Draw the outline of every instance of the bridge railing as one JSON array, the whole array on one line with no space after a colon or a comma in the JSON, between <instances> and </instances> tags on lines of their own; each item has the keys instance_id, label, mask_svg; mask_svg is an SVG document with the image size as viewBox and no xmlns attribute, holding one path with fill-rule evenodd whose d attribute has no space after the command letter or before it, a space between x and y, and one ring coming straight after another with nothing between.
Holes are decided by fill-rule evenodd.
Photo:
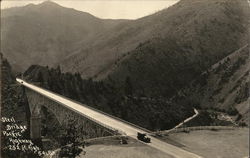
<instances>
[{"instance_id":1,"label":"bridge railing","mask_svg":"<svg viewBox=\"0 0 250 158\"><path fill-rule=\"evenodd\" d=\"M104 112L100 110L99 110L87 105L64 96L60 94L58 94L49 90L38 86L33 84L30 84L36 86L44 90L45 91L49 92L55 95L57 95L65 99L69 100L73 102L81 105L85 107L100 113L112 118L120 121L130 125L139 129L148 132L146 133L151 133L153 132L149 130L134 124L117 117ZM58 104L62 104L63 105L67 108L69 108L75 112L81 115L85 115L83 116L85 117L92 121L97 122L101 125L105 127L114 131L118 131L118 134L119 133L123 135L124 133L123 131L119 131L118 130L112 127L106 125L86 115L75 110L76 109L71 108L65 104L57 101L57 100L48 97L43 95L43 96L48 98L58 103ZM38 93L42 95L40 92L36 91ZM28 87L26 87L32 90L34 90ZM26 82L25 79L24 81Z\"/></svg>"},{"instance_id":2,"label":"bridge railing","mask_svg":"<svg viewBox=\"0 0 250 158\"><path fill-rule=\"evenodd\" d=\"M117 133L115 134L123 134L123 132L116 129L103 123L88 116L83 113L80 112L63 103L58 101L53 98L48 96L44 96L43 94L38 91L35 91L35 92L39 94L43 97L45 97L61 105L66 108L71 110L76 113L84 117L89 120L94 122L105 128L109 129L115 132ZM57 94L43 88L39 87L40 88L44 90L54 94L57 95L59 94ZM27 88L33 91L34 91L32 88L24 86ZM65 97L64 97L65 99L69 99ZM76 102L72 100L70 100L73 102ZM63 97L62 95L58 95L60 96Z\"/></svg>"},{"instance_id":3,"label":"bridge railing","mask_svg":"<svg viewBox=\"0 0 250 158\"><path fill-rule=\"evenodd\" d=\"M124 120L120 118L107 113L100 110L96 109L92 107L82 103L78 101L73 100L69 98L63 96L59 94L59 97L60 96L71 101L86 107L90 109L103 114L112 118L120 121L130 125L137 128L145 131L149 133L153 132L149 130L134 124L130 122ZM57 95L56 93L52 92L53 93Z\"/></svg>"}]
</instances>

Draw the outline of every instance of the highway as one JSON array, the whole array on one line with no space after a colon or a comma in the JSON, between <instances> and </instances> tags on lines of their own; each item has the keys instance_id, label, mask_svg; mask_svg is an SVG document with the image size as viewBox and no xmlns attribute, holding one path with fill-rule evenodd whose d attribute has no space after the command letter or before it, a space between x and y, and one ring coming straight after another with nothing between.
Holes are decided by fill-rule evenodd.
<instances>
[{"instance_id":1,"label":"highway","mask_svg":"<svg viewBox=\"0 0 250 158\"><path fill-rule=\"evenodd\" d=\"M99 112L89 108L83 104L80 104L70 100L66 98L38 87L34 85L28 83L18 78L17 77L16 81L26 87L50 99L62 104L62 106L64 106L70 109L90 118L98 123L100 123L108 127L110 127L119 131L121 131L127 135L135 139L137 139L137 132L143 133L147 133L148 132L138 128L124 122L111 117ZM145 143L141 141L143 143L161 151L167 154L171 157L180 158L201 158L201 156L195 154L177 147L175 146L162 141L154 137L150 136L147 136L151 138L151 143Z\"/></svg>"}]
</instances>

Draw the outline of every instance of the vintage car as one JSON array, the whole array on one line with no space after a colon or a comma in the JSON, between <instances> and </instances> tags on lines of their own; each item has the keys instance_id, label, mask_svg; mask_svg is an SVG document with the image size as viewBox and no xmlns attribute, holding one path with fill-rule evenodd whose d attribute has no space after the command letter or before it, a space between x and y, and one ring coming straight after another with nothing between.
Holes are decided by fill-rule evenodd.
<instances>
[{"instance_id":1,"label":"vintage car","mask_svg":"<svg viewBox=\"0 0 250 158\"><path fill-rule=\"evenodd\" d=\"M147 135L139 132L137 134L137 139L142 141L146 143L150 143L151 139L150 138L146 136Z\"/></svg>"}]
</instances>

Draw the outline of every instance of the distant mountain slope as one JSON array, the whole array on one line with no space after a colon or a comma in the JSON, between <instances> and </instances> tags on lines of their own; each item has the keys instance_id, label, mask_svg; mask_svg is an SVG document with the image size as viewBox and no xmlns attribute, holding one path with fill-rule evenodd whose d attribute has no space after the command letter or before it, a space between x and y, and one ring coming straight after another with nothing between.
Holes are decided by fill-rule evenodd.
<instances>
[{"instance_id":1,"label":"distant mountain slope","mask_svg":"<svg viewBox=\"0 0 250 158\"><path fill-rule=\"evenodd\" d=\"M184 0L170 8L157 14L161 17L171 14L173 19L174 26L169 30L165 36L151 39L141 44L126 57L122 60L114 67L114 71L109 76L111 79L122 83L129 76L138 92L138 94L142 93L151 96L157 96L161 95L166 96L170 96L186 85L202 72L221 59L244 45L247 43L247 21L246 14L242 8L245 5L243 1L217 0L210 1L206 0Z\"/></svg>"},{"instance_id":2,"label":"distant mountain slope","mask_svg":"<svg viewBox=\"0 0 250 158\"><path fill-rule=\"evenodd\" d=\"M169 71L169 66L160 64L157 60L160 59L166 64L170 60L171 56L176 59L186 68L192 64L196 63L196 69L203 69L219 60L226 55L237 49L246 43L247 22L246 12L241 8L248 7L247 1L235 0L215 0L211 1L207 0L181 0L180 2L171 7L149 16L136 20L127 22L117 26L111 30L104 32L94 40L82 42L77 51L61 62L63 70L76 72L80 72L84 78L91 77L99 79L105 78L109 74L114 71L125 75L132 72L126 72L120 69L125 69L124 63L130 60L128 64L131 68L136 69L140 67L149 66L150 62L154 60L155 64L159 66L154 66L147 72L153 72L150 70L158 70L160 65ZM140 62L146 65L139 65L136 59L141 57ZM119 63L124 60L125 55L127 59L123 63ZM135 72L138 76L143 74ZM181 60L177 58L183 56ZM117 69L116 62L119 65ZM197 66L200 62L201 66ZM126 55L129 53L133 55ZM187 59L189 62L184 61ZM149 59L143 59L144 57ZM168 64L174 64L172 62Z\"/></svg>"},{"instance_id":3,"label":"distant mountain slope","mask_svg":"<svg viewBox=\"0 0 250 158\"><path fill-rule=\"evenodd\" d=\"M47 1L37 5L32 5L32 4L22 7L12 8L1 10L1 50L13 66L14 69L21 71L27 69L32 64L52 65L58 62L62 58L73 52L75 46L78 42L83 41L97 35L102 32L124 21L125 20L102 20L87 13L68 8L62 7L55 3L50 1Z\"/></svg>"}]
</instances>

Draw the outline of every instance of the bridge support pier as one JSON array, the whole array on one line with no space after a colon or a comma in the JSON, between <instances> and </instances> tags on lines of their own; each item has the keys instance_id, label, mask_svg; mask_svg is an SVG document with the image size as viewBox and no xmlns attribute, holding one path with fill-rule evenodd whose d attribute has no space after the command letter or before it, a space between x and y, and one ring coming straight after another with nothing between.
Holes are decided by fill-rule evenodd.
<instances>
[{"instance_id":1,"label":"bridge support pier","mask_svg":"<svg viewBox=\"0 0 250 158\"><path fill-rule=\"evenodd\" d=\"M30 135L31 139L37 139L41 138L41 117L37 116L32 116L31 114L30 121Z\"/></svg>"},{"instance_id":2,"label":"bridge support pier","mask_svg":"<svg viewBox=\"0 0 250 158\"><path fill-rule=\"evenodd\" d=\"M30 136L33 140L42 138L41 137L42 117L42 107L46 107L50 112L52 112L60 124L67 128L69 124L73 122L74 120L74 123L77 128L77 133L82 139L100 137L113 135L117 135L117 131L108 127L101 125L93 120L66 107L66 106L46 97L30 89L26 88L25 87L25 92L29 103L30 117Z\"/></svg>"}]
</instances>

